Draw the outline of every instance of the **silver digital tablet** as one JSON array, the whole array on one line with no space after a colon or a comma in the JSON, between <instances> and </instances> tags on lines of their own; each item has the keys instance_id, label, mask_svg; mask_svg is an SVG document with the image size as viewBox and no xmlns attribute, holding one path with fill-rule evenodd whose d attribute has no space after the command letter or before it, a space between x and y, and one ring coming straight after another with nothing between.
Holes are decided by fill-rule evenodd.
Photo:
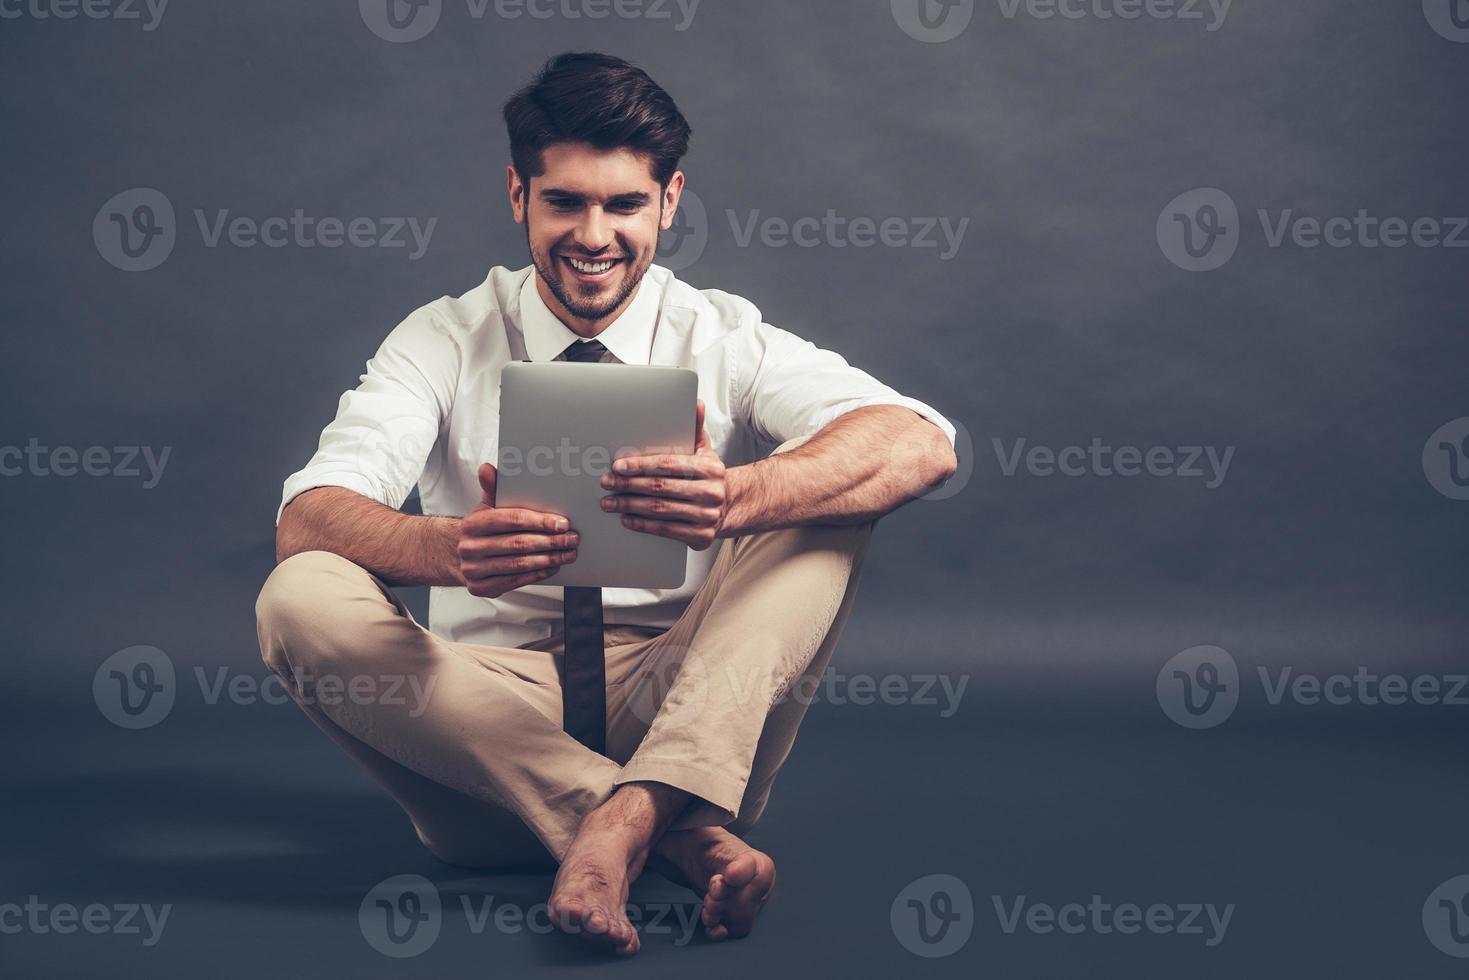
<instances>
[{"instance_id":1,"label":"silver digital tablet","mask_svg":"<svg viewBox=\"0 0 1469 980\"><path fill-rule=\"evenodd\" d=\"M697 374L679 367L552 361L510 363L503 367L500 393L496 504L503 507L520 507L566 515L580 539L577 559L541 581L545 585L638 588L677 588L684 583L688 548L683 542L626 529L619 513L602 511L599 500L609 493L598 481L618 456L661 451L692 454L695 443Z\"/></svg>"}]
</instances>

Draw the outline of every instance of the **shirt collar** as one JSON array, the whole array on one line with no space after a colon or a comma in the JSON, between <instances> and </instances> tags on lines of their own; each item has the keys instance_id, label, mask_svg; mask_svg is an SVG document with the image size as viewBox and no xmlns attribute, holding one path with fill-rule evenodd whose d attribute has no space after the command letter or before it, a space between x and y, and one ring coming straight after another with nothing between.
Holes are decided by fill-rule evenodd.
<instances>
[{"instance_id":1,"label":"shirt collar","mask_svg":"<svg viewBox=\"0 0 1469 980\"><path fill-rule=\"evenodd\" d=\"M649 365L654 331L659 311L659 289L651 274L645 274L632 301L617 319L595 336L620 362L627 364ZM569 328L553 314L542 299L536 287L537 274L533 265L520 290L521 325L528 357L536 362L553 360L574 342L584 339Z\"/></svg>"}]
</instances>

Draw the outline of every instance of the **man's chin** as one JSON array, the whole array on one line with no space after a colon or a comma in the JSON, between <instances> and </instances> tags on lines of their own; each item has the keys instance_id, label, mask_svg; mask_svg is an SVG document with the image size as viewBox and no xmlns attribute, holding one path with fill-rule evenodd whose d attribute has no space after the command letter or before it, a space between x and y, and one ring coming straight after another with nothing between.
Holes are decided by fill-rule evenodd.
<instances>
[{"instance_id":1,"label":"man's chin","mask_svg":"<svg viewBox=\"0 0 1469 980\"><path fill-rule=\"evenodd\" d=\"M600 320L609 316L631 295L632 289L641 278L641 273L634 277L629 273L620 279L601 284L568 283L563 277L552 283L548 283L553 293L567 310L576 317L586 320Z\"/></svg>"}]
</instances>

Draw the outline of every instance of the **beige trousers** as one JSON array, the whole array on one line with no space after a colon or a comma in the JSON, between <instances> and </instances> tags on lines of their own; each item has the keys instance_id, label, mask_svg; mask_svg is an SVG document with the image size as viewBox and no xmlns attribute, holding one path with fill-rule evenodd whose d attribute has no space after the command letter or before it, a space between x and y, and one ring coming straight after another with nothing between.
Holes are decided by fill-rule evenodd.
<instances>
[{"instance_id":1,"label":"beige trousers","mask_svg":"<svg viewBox=\"0 0 1469 980\"><path fill-rule=\"evenodd\" d=\"M873 524L802 526L723 540L711 572L677 622L666 631L609 624L606 631L608 722L607 757L586 748L562 731L561 635L521 649L449 642L423 629L386 585L354 563L329 552L306 552L283 561L268 578L256 606L261 655L314 723L383 785L408 814L425 846L448 863L472 867L548 867L563 858L582 820L625 782L654 780L686 791L695 798L670 828L724 825L737 834L751 827L762 813L778 770L790 752L807 703L790 689L805 677L818 678L826 668L851 607ZM806 440L782 443L780 453Z\"/></svg>"}]
</instances>

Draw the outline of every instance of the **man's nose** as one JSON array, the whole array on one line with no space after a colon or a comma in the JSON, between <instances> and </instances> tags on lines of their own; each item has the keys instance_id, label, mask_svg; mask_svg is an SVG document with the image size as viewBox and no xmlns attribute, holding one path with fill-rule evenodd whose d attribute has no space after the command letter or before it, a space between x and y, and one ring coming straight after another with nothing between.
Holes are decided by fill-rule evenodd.
<instances>
[{"instance_id":1,"label":"man's nose","mask_svg":"<svg viewBox=\"0 0 1469 980\"><path fill-rule=\"evenodd\" d=\"M590 253L596 253L611 245L614 238L611 225L601 208L588 208L577 229L576 239L579 247Z\"/></svg>"}]
</instances>

